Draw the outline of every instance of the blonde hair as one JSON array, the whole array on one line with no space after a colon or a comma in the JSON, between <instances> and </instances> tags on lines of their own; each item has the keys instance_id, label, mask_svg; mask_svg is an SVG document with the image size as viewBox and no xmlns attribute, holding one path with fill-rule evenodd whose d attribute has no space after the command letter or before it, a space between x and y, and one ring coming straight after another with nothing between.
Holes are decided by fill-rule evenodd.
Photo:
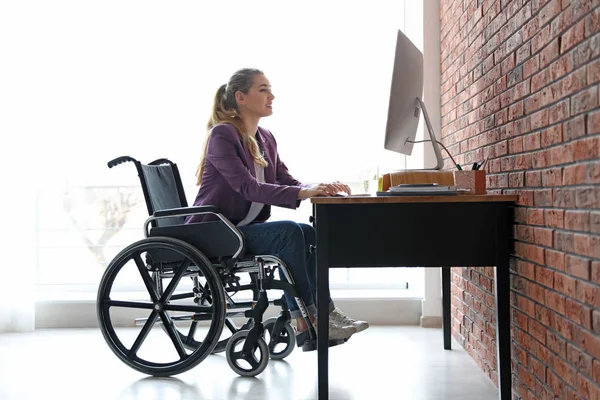
<instances>
[{"instance_id":1,"label":"blonde hair","mask_svg":"<svg viewBox=\"0 0 600 400\"><path fill-rule=\"evenodd\" d=\"M239 110L235 97L237 90L247 95L256 75L264 75L262 71L248 68L239 70L233 74L228 83L220 86L215 95L212 110L207 125L207 132L200 161L196 171L197 185L201 185L208 144L213 127L219 124L227 123L231 124L235 127L243 141L247 145L252 156L255 162L264 168L268 165L261 152L255 137L246 132L239 114Z\"/></svg>"}]
</instances>

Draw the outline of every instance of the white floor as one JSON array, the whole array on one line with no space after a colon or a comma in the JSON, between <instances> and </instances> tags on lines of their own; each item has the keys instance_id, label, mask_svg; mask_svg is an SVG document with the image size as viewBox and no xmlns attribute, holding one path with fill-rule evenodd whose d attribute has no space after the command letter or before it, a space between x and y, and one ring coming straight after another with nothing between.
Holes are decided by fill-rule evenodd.
<instances>
[{"instance_id":1,"label":"white floor","mask_svg":"<svg viewBox=\"0 0 600 400\"><path fill-rule=\"evenodd\" d=\"M230 369L223 353L210 356L194 369L172 378L154 378L146 376L128 367L113 354L98 329L52 329L23 334L0 334L0 400L50 399L157 400L193 400L275 399L279 400L316 399L317 352L304 353L298 348L284 361L270 361L265 371L256 378L241 378ZM458 399L463 400L497 400L497 389L460 346L453 341L453 351L444 351L441 329L425 329L414 326L377 326L355 335L345 344L330 349L330 399L351 400L391 399L424 400Z\"/></svg>"}]
</instances>

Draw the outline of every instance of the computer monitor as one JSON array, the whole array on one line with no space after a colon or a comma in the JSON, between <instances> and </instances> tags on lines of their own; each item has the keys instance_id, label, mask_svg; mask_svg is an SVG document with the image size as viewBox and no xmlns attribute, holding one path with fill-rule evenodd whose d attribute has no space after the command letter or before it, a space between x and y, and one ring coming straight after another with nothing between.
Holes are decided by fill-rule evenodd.
<instances>
[{"instance_id":1,"label":"computer monitor","mask_svg":"<svg viewBox=\"0 0 600 400\"><path fill-rule=\"evenodd\" d=\"M444 164L439 147L434 134L422 99L423 87L423 55L420 50L398 29L388 111L384 145L385 149L411 156L415 140L421 109L431 138L424 141L431 141L438 162L434 169L442 169Z\"/></svg>"}]
</instances>

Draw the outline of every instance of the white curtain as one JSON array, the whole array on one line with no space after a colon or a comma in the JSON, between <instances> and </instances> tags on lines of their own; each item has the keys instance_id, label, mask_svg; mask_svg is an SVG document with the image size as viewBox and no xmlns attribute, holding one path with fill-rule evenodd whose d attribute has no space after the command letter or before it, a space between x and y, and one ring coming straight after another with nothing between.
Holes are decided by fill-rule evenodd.
<instances>
[{"instance_id":1,"label":"white curtain","mask_svg":"<svg viewBox=\"0 0 600 400\"><path fill-rule=\"evenodd\" d=\"M22 159L12 156L8 156L9 161L3 169L6 171L2 184L6 190L2 191L0 209L2 223L0 227L0 239L2 244L0 249L0 332L24 332L34 330L35 326L36 245L35 236L35 202L34 191L27 187L34 182L29 174L19 173L18 168L28 163L25 154Z\"/></svg>"}]
</instances>

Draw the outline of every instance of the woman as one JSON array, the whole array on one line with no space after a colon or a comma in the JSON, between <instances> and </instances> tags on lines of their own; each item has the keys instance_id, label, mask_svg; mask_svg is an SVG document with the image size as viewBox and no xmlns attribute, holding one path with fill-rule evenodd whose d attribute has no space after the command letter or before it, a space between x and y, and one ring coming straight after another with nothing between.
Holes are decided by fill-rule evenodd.
<instances>
[{"instance_id":1,"label":"woman","mask_svg":"<svg viewBox=\"0 0 600 400\"><path fill-rule=\"evenodd\" d=\"M306 306L314 323L316 290L316 261L314 252L310 251L310 246L316 244L315 231L312 226L289 221L266 222L270 215L270 206L296 208L301 200L316 196L329 196L341 192L351 193L348 186L338 182L328 184L304 185L292 177L278 155L276 142L271 132L258 126L260 118L272 115L272 103L274 98L269 81L259 69L242 69L233 74L228 83L220 87L215 96L212 112L207 127L207 135L202 156L196 173L199 190L193 206L208 205L218 206L222 214L243 232L247 251L253 254L267 254L276 255L284 261L293 274L298 291ZM368 322L350 319L333 305L330 299L329 339L346 339L356 332L368 328ZM299 347L307 336L301 334L309 329L293 297L285 293L292 317L296 319ZM202 221L202 216L192 216L186 221L190 223Z\"/></svg>"}]
</instances>

